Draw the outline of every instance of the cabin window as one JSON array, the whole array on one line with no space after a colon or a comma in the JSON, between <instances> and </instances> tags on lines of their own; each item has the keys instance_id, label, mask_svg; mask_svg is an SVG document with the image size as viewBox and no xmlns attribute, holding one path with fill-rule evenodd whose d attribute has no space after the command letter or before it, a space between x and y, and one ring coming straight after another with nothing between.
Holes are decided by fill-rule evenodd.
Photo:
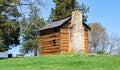
<instances>
[{"instance_id":1,"label":"cabin window","mask_svg":"<svg viewBox=\"0 0 120 70\"><path fill-rule=\"evenodd\" d=\"M52 45L55 46L56 44L56 40L52 40Z\"/></svg>"}]
</instances>

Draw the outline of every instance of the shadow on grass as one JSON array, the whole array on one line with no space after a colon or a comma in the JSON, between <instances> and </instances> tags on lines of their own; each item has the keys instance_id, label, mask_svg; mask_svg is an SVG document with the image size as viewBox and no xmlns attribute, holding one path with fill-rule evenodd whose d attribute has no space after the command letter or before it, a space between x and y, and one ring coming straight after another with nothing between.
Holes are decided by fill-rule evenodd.
<instances>
[{"instance_id":1,"label":"shadow on grass","mask_svg":"<svg viewBox=\"0 0 120 70\"><path fill-rule=\"evenodd\" d=\"M9 58L0 58L0 60L7 59Z\"/></svg>"}]
</instances>

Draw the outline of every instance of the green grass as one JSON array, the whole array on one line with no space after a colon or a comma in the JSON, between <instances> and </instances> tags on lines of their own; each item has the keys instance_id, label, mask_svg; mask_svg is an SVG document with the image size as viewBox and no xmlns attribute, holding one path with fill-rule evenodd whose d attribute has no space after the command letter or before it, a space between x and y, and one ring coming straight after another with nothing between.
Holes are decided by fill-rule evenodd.
<instances>
[{"instance_id":1,"label":"green grass","mask_svg":"<svg viewBox=\"0 0 120 70\"><path fill-rule=\"evenodd\" d=\"M95 57L87 56L82 56L74 54L65 54L63 55L50 55L35 57L30 57L18 58L4 59L0 59L0 70L120 70L120 56L93 56Z\"/></svg>"}]
</instances>

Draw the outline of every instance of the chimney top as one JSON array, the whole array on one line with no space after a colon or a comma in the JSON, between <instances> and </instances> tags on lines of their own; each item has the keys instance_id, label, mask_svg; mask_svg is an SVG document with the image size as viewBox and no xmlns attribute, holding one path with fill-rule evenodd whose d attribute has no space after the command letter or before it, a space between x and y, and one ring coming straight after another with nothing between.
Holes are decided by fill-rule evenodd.
<instances>
[{"instance_id":1,"label":"chimney top","mask_svg":"<svg viewBox=\"0 0 120 70\"><path fill-rule=\"evenodd\" d=\"M77 11L82 11L82 9L75 8L71 11L74 11L79 10Z\"/></svg>"}]
</instances>

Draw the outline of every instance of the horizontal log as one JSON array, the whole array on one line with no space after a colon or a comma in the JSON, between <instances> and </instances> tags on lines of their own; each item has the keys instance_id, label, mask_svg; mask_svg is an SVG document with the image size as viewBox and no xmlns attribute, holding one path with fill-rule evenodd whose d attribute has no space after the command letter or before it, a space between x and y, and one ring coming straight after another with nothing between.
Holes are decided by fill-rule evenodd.
<instances>
[{"instance_id":1,"label":"horizontal log","mask_svg":"<svg viewBox=\"0 0 120 70\"><path fill-rule=\"evenodd\" d=\"M59 39L60 37L61 36L57 37L50 37L42 38L39 40L43 40L54 39Z\"/></svg>"},{"instance_id":2,"label":"horizontal log","mask_svg":"<svg viewBox=\"0 0 120 70\"><path fill-rule=\"evenodd\" d=\"M41 52L45 51L48 52L52 51L50 52L55 51L60 51L62 49L58 48L60 49L45 49L41 50Z\"/></svg>"},{"instance_id":3,"label":"horizontal log","mask_svg":"<svg viewBox=\"0 0 120 70\"><path fill-rule=\"evenodd\" d=\"M65 42L69 43L69 39L61 39L61 43L67 43Z\"/></svg>"},{"instance_id":4,"label":"horizontal log","mask_svg":"<svg viewBox=\"0 0 120 70\"><path fill-rule=\"evenodd\" d=\"M60 44L53 45L49 44L45 44L47 45L41 45L40 47L42 48L47 47L51 47L60 46Z\"/></svg>"},{"instance_id":5,"label":"horizontal log","mask_svg":"<svg viewBox=\"0 0 120 70\"><path fill-rule=\"evenodd\" d=\"M65 38L61 37L61 41L63 41L65 40L69 41L69 37L63 37Z\"/></svg>"},{"instance_id":6,"label":"horizontal log","mask_svg":"<svg viewBox=\"0 0 120 70\"><path fill-rule=\"evenodd\" d=\"M61 49L68 49L70 47L68 46L61 46Z\"/></svg>"},{"instance_id":7,"label":"horizontal log","mask_svg":"<svg viewBox=\"0 0 120 70\"><path fill-rule=\"evenodd\" d=\"M51 41L40 41L41 44L51 44L53 42Z\"/></svg>"},{"instance_id":8,"label":"horizontal log","mask_svg":"<svg viewBox=\"0 0 120 70\"><path fill-rule=\"evenodd\" d=\"M40 40L41 44L43 42L48 42L53 40L58 41L59 40L60 42L60 38L47 38L49 39L45 38L47 39L42 39Z\"/></svg>"},{"instance_id":9,"label":"horizontal log","mask_svg":"<svg viewBox=\"0 0 120 70\"><path fill-rule=\"evenodd\" d=\"M61 37L59 38L64 39L69 39L69 34L68 36L66 35L61 35Z\"/></svg>"},{"instance_id":10,"label":"horizontal log","mask_svg":"<svg viewBox=\"0 0 120 70\"><path fill-rule=\"evenodd\" d=\"M52 54L58 54L62 52L58 51L56 52L50 52L52 53L44 52L40 52L41 55Z\"/></svg>"},{"instance_id":11,"label":"horizontal log","mask_svg":"<svg viewBox=\"0 0 120 70\"><path fill-rule=\"evenodd\" d=\"M66 33L62 32L61 35L64 34L62 35L66 34L70 34L68 33L64 32Z\"/></svg>"},{"instance_id":12,"label":"horizontal log","mask_svg":"<svg viewBox=\"0 0 120 70\"><path fill-rule=\"evenodd\" d=\"M69 40L69 36L61 36L61 41L62 39L65 40L65 39Z\"/></svg>"},{"instance_id":13,"label":"horizontal log","mask_svg":"<svg viewBox=\"0 0 120 70\"><path fill-rule=\"evenodd\" d=\"M61 40L68 40L69 42L69 37L61 37Z\"/></svg>"},{"instance_id":14,"label":"horizontal log","mask_svg":"<svg viewBox=\"0 0 120 70\"><path fill-rule=\"evenodd\" d=\"M68 32L69 34L69 30L60 30L60 32Z\"/></svg>"},{"instance_id":15,"label":"horizontal log","mask_svg":"<svg viewBox=\"0 0 120 70\"><path fill-rule=\"evenodd\" d=\"M88 41L83 42L86 44L88 44Z\"/></svg>"},{"instance_id":16,"label":"horizontal log","mask_svg":"<svg viewBox=\"0 0 120 70\"><path fill-rule=\"evenodd\" d=\"M59 44L69 44L69 41L67 40L63 41Z\"/></svg>"},{"instance_id":17,"label":"horizontal log","mask_svg":"<svg viewBox=\"0 0 120 70\"><path fill-rule=\"evenodd\" d=\"M62 28L59 30L68 30L70 28Z\"/></svg>"},{"instance_id":18,"label":"horizontal log","mask_svg":"<svg viewBox=\"0 0 120 70\"><path fill-rule=\"evenodd\" d=\"M43 44L53 44L52 39L51 41L46 41L48 42L45 41L39 43ZM60 41L55 41L56 44L60 43Z\"/></svg>"},{"instance_id":19,"label":"horizontal log","mask_svg":"<svg viewBox=\"0 0 120 70\"><path fill-rule=\"evenodd\" d=\"M50 43L42 43L40 44L42 48L43 47L46 46L44 47L55 46L60 45L60 42L55 43L55 44L56 45L52 44L52 42Z\"/></svg>"},{"instance_id":20,"label":"horizontal log","mask_svg":"<svg viewBox=\"0 0 120 70\"><path fill-rule=\"evenodd\" d=\"M61 50L68 50L70 48L68 47L61 47Z\"/></svg>"},{"instance_id":21,"label":"horizontal log","mask_svg":"<svg viewBox=\"0 0 120 70\"><path fill-rule=\"evenodd\" d=\"M69 31L61 31L61 33L65 33L63 34L68 33L69 35Z\"/></svg>"},{"instance_id":22,"label":"horizontal log","mask_svg":"<svg viewBox=\"0 0 120 70\"><path fill-rule=\"evenodd\" d=\"M40 51L41 55L53 54L58 54L62 52L58 51L56 52L41 52Z\"/></svg>"},{"instance_id":23,"label":"horizontal log","mask_svg":"<svg viewBox=\"0 0 120 70\"><path fill-rule=\"evenodd\" d=\"M68 50L61 50L61 53L70 51Z\"/></svg>"},{"instance_id":24,"label":"horizontal log","mask_svg":"<svg viewBox=\"0 0 120 70\"><path fill-rule=\"evenodd\" d=\"M57 36L55 35L51 36L47 36L43 38L39 38L42 39L54 38L59 38L61 36L59 35Z\"/></svg>"},{"instance_id":25,"label":"horizontal log","mask_svg":"<svg viewBox=\"0 0 120 70\"><path fill-rule=\"evenodd\" d=\"M61 48L61 52L63 50L69 50L69 48Z\"/></svg>"},{"instance_id":26,"label":"horizontal log","mask_svg":"<svg viewBox=\"0 0 120 70\"><path fill-rule=\"evenodd\" d=\"M52 47L56 46L60 46L60 43L56 44L55 45L53 44L48 44L44 45L46 44L41 44L41 47L50 47L54 46Z\"/></svg>"},{"instance_id":27,"label":"horizontal log","mask_svg":"<svg viewBox=\"0 0 120 70\"><path fill-rule=\"evenodd\" d=\"M69 29L67 28L64 28L60 29L60 31L69 31Z\"/></svg>"},{"instance_id":28,"label":"horizontal log","mask_svg":"<svg viewBox=\"0 0 120 70\"><path fill-rule=\"evenodd\" d=\"M66 38L64 37L69 38L69 35L62 35L59 37L63 38L61 37Z\"/></svg>"},{"instance_id":29,"label":"horizontal log","mask_svg":"<svg viewBox=\"0 0 120 70\"><path fill-rule=\"evenodd\" d=\"M62 50L58 49L53 50L55 49L51 50L42 50L39 52L44 53L49 53L60 52Z\"/></svg>"},{"instance_id":30,"label":"horizontal log","mask_svg":"<svg viewBox=\"0 0 120 70\"><path fill-rule=\"evenodd\" d=\"M61 33L61 36L69 36L69 33Z\"/></svg>"},{"instance_id":31,"label":"horizontal log","mask_svg":"<svg viewBox=\"0 0 120 70\"><path fill-rule=\"evenodd\" d=\"M60 46L52 46L50 47L41 47L41 49L45 50L56 49L60 49Z\"/></svg>"},{"instance_id":32,"label":"horizontal log","mask_svg":"<svg viewBox=\"0 0 120 70\"><path fill-rule=\"evenodd\" d=\"M41 39L40 42L48 41L57 40L55 41L60 41L60 36L59 38L57 37L58 38L53 38Z\"/></svg>"},{"instance_id":33,"label":"horizontal log","mask_svg":"<svg viewBox=\"0 0 120 70\"><path fill-rule=\"evenodd\" d=\"M61 43L61 46L66 46L67 45L68 47L69 43Z\"/></svg>"},{"instance_id":34,"label":"horizontal log","mask_svg":"<svg viewBox=\"0 0 120 70\"><path fill-rule=\"evenodd\" d=\"M60 49L60 46L56 47L52 47L41 49L44 50L53 50Z\"/></svg>"},{"instance_id":35,"label":"horizontal log","mask_svg":"<svg viewBox=\"0 0 120 70\"><path fill-rule=\"evenodd\" d=\"M69 42L67 41L63 41L65 42L61 42L60 44L69 44Z\"/></svg>"},{"instance_id":36,"label":"horizontal log","mask_svg":"<svg viewBox=\"0 0 120 70\"><path fill-rule=\"evenodd\" d=\"M83 48L87 48L89 47L85 47Z\"/></svg>"},{"instance_id":37,"label":"horizontal log","mask_svg":"<svg viewBox=\"0 0 120 70\"><path fill-rule=\"evenodd\" d=\"M65 49L68 50L69 48L69 46L65 47L62 46L61 49Z\"/></svg>"},{"instance_id":38,"label":"horizontal log","mask_svg":"<svg viewBox=\"0 0 120 70\"><path fill-rule=\"evenodd\" d=\"M44 38L56 35L57 36L61 35L60 34L60 32L56 32L54 33L41 36L40 37L40 38Z\"/></svg>"},{"instance_id":39,"label":"horizontal log","mask_svg":"<svg viewBox=\"0 0 120 70\"><path fill-rule=\"evenodd\" d=\"M61 33L61 36L66 36L64 35L69 36L69 33Z\"/></svg>"},{"instance_id":40,"label":"horizontal log","mask_svg":"<svg viewBox=\"0 0 120 70\"><path fill-rule=\"evenodd\" d=\"M51 41L46 41L48 42L44 41L40 43L43 45L50 44L54 43ZM55 41L55 44L59 44L61 42L59 41Z\"/></svg>"}]
</instances>

